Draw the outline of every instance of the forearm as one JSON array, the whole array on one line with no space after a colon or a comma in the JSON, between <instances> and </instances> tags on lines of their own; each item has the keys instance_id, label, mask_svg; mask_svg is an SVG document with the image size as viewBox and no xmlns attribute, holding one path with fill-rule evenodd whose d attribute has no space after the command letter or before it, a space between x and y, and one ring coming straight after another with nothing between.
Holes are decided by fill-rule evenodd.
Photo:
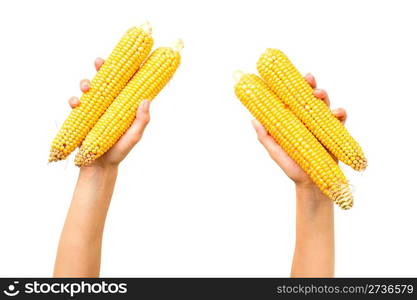
<instances>
[{"instance_id":1,"label":"forearm","mask_svg":"<svg viewBox=\"0 0 417 300\"><path fill-rule=\"evenodd\" d=\"M62 232L59 244L55 265L54 276L59 277L95 277L99 275L101 255L101 246L105 220L112 195L117 174L117 167L86 167L80 169L80 173L73 197Z\"/></svg>"},{"instance_id":2,"label":"forearm","mask_svg":"<svg viewBox=\"0 0 417 300\"><path fill-rule=\"evenodd\" d=\"M325 196L313 185L296 185L297 202L296 215L296 243L293 261L291 276L296 277L330 277L334 276L334 227L333 204L331 200Z\"/></svg>"}]
</instances>

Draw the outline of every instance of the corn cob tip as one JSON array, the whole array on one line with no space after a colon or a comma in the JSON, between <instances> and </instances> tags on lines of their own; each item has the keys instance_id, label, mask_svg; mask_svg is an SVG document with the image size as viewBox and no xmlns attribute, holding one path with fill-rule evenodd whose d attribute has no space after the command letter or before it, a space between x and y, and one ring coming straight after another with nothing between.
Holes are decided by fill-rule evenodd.
<instances>
[{"instance_id":1,"label":"corn cob tip","mask_svg":"<svg viewBox=\"0 0 417 300\"><path fill-rule=\"evenodd\" d=\"M139 26L139 27L147 33L151 35L152 33L152 27L150 23L150 22L147 21L145 22Z\"/></svg>"},{"instance_id":2,"label":"corn cob tip","mask_svg":"<svg viewBox=\"0 0 417 300\"><path fill-rule=\"evenodd\" d=\"M89 164L94 160L96 155L93 153L89 152L89 153L87 152L81 147L75 158L74 162L76 166L80 167L85 166Z\"/></svg>"},{"instance_id":3,"label":"corn cob tip","mask_svg":"<svg viewBox=\"0 0 417 300\"><path fill-rule=\"evenodd\" d=\"M357 159L359 161L358 168L357 170L361 172L364 171L365 171L366 167L367 169L368 162L367 164L367 159L362 157Z\"/></svg>"},{"instance_id":4,"label":"corn cob tip","mask_svg":"<svg viewBox=\"0 0 417 300\"><path fill-rule=\"evenodd\" d=\"M184 48L184 43L182 39L178 39L176 40L172 43L172 47L174 51L179 52Z\"/></svg>"},{"instance_id":5,"label":"corn cob tip","mask_svg":"<svg viewBox=\"0 0 417 300\"><path fill-rule=\"evenodd\" d=\"M344 210L346 210L350 209L353 205L353 198L351 188L349 184L340 184L332 190L330 190L330 196L333 201L341 208Z\"/></svg>"},{"instance_id":6,"label":"corn cob tip","mask_svg":"<svg viewBox=\"0 0 417 300\"><path fill-rule=\"evenodd\" d=\"M64 159L64 157L62 153L62 152L57 149L52 149L51 148L49 157L48 162L51 163L49 162L54 162Z\"/></svg>"},{"instance_id":7,"label":"corn cob tip","mask_svg":"<svg viewBox=\"0 0 417 300\"><path fill-rule=\"evenodd\" d=\"M351 159L350 161L346 162L345 163L350 166L355 170L361 172L365 171L365 170L367 167L367 159L361 155L357 155L352 158Z\"/></svg>"},{"instance_id":8,"label":"corn cob tip","mask_svg":"<svg viewBox=\"0 0 417 300\"><path fill-rule=\"evenodd\" d=\"M233 78L236 84L238 83L243 76L245 74L242 71L238 70L233 73Z\"/></svg>"}]
</instances>

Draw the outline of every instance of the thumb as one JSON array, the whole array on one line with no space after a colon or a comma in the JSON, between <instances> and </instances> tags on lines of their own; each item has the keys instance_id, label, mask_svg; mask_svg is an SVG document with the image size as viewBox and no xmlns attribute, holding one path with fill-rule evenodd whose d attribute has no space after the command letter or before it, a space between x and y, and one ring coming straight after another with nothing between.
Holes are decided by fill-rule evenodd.
<instances>
[{"instance_id":1,"label":"thumb","mask_svg":"<svg viewBox=\"0 0 417 300\"><path fill-rule=\"evenodd\" d=\"M138 108L138 109L136 113L136 118L132 124L128 131L128 135L130 136L131 141L135 144L140 140L142 136L144 131L150 120L150 101L148 100L143 100Z\"/></svg>"}]
</instances>

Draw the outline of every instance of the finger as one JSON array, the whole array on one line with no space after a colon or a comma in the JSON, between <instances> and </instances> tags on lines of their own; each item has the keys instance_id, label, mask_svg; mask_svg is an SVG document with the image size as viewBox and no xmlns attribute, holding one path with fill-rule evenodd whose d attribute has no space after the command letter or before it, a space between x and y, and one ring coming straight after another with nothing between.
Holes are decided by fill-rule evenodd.
<instances>
[{"instance_id":1,"label":"finger","mask_svg":"<svg viewBox=\"0 0 417 300\"><path fill-rule=\"evenodd\" d=\"M332 110L333 115L340 121L344 124L347 118L347 113L345 109L341 108L337 108L337 109Z\"/></svg>"},{"instance_id":2,"label":"finger","mask_svg":"<svg viewBox=\"0 0 417 300\"><path fill-rule=\"evenodd\" d=\"M271 155L273 154L271 153L278 151L279 147L279 146L275 141L268 133L262 125L258 120L253 120L252 123L253 127L254 127L257 134L258 139Z\"/></svg>"},{"instance_id":3,"label":"finger","mask_svg":"<svg viewBox=\"0 0 417 300\"><path fill-rule=\"evenodd\" d=\"M138 109L136 116L136 120L135 120L137 123L141 128L145 128L149 122L150 120L150 101L148 100L143 100Z\"/></svg>"},{"instance_id":4,"label":"finger","mask_svg":"<svg viewBox=\"0 0 417 300\"><path fill-rule=\"evenodd\" d=\"M80 88L83 93L85 93L89 90L90 86L90 81L88 79L85 79L81 80L80 84Z\"/></svg>"},{"instance_id":5,"label":"finger","mask_svg":"<svg viewBox=\"0 0 417 300\"><path fill-rule=\"evenodd\" d=\"M304 78L305 78L305 79L313 89L315 89L317 85L316 82L315 78L312 74L308 73L307 73Z\"/></svg>"},{"instance_id":6,"label":"finger","mask_svg":"<svg viewBox=\"0 0 417 300\"><path fill-rule=\"evenodd\" d=\"M261 124L256 120L252 122L258 135L258 139L266 149L268 152L270 156L278 165L283 166L288 156L282 147L274 140L272 136L270 136Z\"/></svg>"},{"instance_id":7,"label":"finger","mask_svg":"<svg viewBox=\"0 0 417 300\"><path fill-rule=\"evenodd\" d=\"M74 97L69 98L68 102L70 106L72 109L78 106L80 103L79 99L77 97L73 96Z\"/></svg>"},{"instance_id":8,"label":"finger","mask_svg":"<svg viewBox=\"0 0 417 300\"><path fill-rule=\"evenodd\" d=\"M135 120L129 129L127 133L133 145L137 143L140 139L142 136L144 131L150 120L150 101L146 100L144 100L140 105L137 111Z\"/></svg>"},{"instance_id":9,"label":"finger","mask_svg":"<svg viewBox=\"0 0 417 300\"><path fill-rule=\"evenodd\" d=\"M95 63L94 61L96 71L98 71L104 63L104 59L103 59L99 57L95 59Z\"/></svg>"},{"instance_id":10,"label":"finger","mask_svg":"<svg viewBox=\"0 0 417 300\"><path fill-rule=\"evenodd\" d=\"M330 107L330 102L327 91L322 89L316 89L313 91L313 95L318 98L324 101L328 107L329 105Z\"/></svg>"},{"instance_id":11,"label":"finger","mask_svg":"<svg viewBox=\"0 0 417 300\"><path fill-rule=\"evenodd\" d=\"M254 119L253 121L252 119L252 124L258 136L259 138L259 136L263 136L267 135L267 132L263 126L258 120Z\"/></svg>"}]
</instances>

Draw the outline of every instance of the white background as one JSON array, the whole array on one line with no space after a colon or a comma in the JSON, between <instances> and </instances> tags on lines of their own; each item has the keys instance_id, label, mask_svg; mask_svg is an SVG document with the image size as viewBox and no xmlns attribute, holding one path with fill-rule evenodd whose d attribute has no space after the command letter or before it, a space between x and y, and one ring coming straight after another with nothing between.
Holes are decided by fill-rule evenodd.
<instances>
[{"instance_id":1,"label":"white background","mask_svg":"<svg viewBox=\"0 0 417 300\"><path fill-rule=\"evenodd\" d=\"M334 108L344 106L349 114L347 126L363 147L370 162L366 173L358 174L344 168L355 189L355 206L349 211L336 210L336 276L417 276L416 209L416 138L417 80L416 7L412 1L206 1L137 1L11 1L0 4L1 159L0 204L0 276L51 276L57 243L78 173L71 161L47 165L47 159L51 140L70 110L66 100L73 95L80 95L78 84L81 78L94 76L93 61L96 56L106 57L127 28L149 20L154 28L155 45L167 45L180 36L185 42L182 64L173 80L152 105L152 119L143 139L121 166L105 230L101 276L289 276L294 246L294 187L257 141L250 123L251 116L234 96L232 74L237 69L254 72L257 58L266 47L281 48L304 73L311 72L317 77L319 86L328 90Z\"/></svg>"}]
</instances>

